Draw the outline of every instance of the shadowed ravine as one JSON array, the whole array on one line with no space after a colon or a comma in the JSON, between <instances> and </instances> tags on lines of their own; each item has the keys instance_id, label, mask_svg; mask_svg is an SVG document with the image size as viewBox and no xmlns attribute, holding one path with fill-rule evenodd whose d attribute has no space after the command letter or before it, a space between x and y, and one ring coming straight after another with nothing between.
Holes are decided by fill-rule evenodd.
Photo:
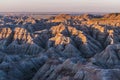
<instances>
[{"instance_id":1,"label":"shadowed ravine","mask_svg":"<svg viewBox=\"0 0 120 80\"><path fill-rule=\"evenodd\" d=\"M40 19L29 16L0 16L0 80L120 80L120 75L119 77L120 71L120 14L118 13L111 13L113 14L97 15L93 15L89 14L79 15L74 16L67 14L61 14L56 16L52 16L48 18L44 19Z\"/></svg>"}]
</instances>

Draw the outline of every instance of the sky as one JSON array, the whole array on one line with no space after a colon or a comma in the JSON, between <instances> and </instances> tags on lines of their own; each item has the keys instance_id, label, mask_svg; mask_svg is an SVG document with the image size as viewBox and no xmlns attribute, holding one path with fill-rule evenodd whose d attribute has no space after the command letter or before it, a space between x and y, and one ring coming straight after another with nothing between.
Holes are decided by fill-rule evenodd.
<instances>
[{"instance_id":1,"label":"sky","mask_svg":"<svg viewBox=\"0 0 120 80\"><path fill-rule=\"evenodd\" d=\"M0 12L120 12L120 0L0 0Z\"/></svg>"}]
</instances>

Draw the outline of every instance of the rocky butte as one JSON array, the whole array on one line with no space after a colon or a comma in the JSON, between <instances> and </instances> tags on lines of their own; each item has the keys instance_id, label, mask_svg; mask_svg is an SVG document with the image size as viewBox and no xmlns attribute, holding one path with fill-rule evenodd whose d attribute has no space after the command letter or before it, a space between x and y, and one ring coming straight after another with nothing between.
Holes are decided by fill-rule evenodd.
<instances>
[{"instance_id":1,"label":"rocky butte","mask_svg":"<svg viewBox=\"0 0 120 80\"><path fill-rule=\"evenodd\" d=\"M30 16L18 16L20 15L15 16L7 15L8 16L2 15L0 17L0 80L120 80L120 25L120 13L110 13L112 14L98 15L89 14L77 15L61 14L47 18L37 18Z\"/></svg>"}]
</instances>

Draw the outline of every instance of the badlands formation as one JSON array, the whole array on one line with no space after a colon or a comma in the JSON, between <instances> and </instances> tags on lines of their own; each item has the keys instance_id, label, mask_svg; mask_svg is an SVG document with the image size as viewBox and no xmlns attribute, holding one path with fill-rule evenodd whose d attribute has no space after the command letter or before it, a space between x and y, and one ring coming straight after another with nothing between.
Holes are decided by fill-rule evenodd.
<instances>
[{"instance_id":1,"label":"badlands formation","mask_svg":"<svg viewBox=\"0 0 120 80\"><path fill-rule=\"evenodd\" d=\"M12 16L8 15L0 16L0 80L120 80L120 25L120 14L118 13L110 13L112 14L98 15L93 15L89 14L77 15L62 14L54 16L52 16L48 18L36 18L29 16Z\"/></svg>"}]
</instances>

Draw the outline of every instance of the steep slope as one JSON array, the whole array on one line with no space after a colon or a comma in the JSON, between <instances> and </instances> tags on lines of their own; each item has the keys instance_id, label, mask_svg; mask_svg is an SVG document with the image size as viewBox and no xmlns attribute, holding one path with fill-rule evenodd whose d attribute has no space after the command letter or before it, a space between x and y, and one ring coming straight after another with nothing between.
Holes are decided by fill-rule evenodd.
<instances>
[{"instance_id":1,"label":"steep slope","mask_svg":"<svg viewBox=\"0 0 120 80\"><path fill-rule=\"evenodd\" d=\"M0 16L0 80L120 80L120 40L120 14L118 13L111 13L113 14L97 15L90 14L76 15L62 14L48 18L44 19L40 18L36 18L32 16L9 16L11 15L4 16Z\"/></svg>"}]
</instances>

